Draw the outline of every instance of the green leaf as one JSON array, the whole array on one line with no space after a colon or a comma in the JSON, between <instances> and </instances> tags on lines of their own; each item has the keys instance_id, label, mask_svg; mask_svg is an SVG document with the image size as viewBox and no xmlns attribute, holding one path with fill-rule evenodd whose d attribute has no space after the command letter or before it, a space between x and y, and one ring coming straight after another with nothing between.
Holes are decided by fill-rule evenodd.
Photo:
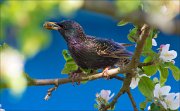
<instances>
[{"instance_id":1,"label":"green leaf","mask_svg":"<svg viewBox=\"0 0 180 111\"><path fill-rule=\"evenodd\" d=\"M138 8L139 10L140 4L140 0L116 0L115 3L116 7L117 5L117 10L119 13L117 14L122 14L120 15L125 14L131 13L137 10Z\"/></svg>"},{"instance_id":2,"label":"green leaf","mask_svg":"<svg viewBox=\"0 0 180 111\"><path fill-rule=\"evenodd\" d=\"M158 69L157 65L153 65L149 66L145 66L143 67L144 73L148 75L148 76L152 76L152 75L156 74L156 73ZM144 59L144 63L147 63L153 61L153 58L150 56L149 56Z\"/></svg>"},{"instance_id":3,"label":"green leaf","mask_svg":"<svg viewBox=\"0 0 180 111\"><path fill-rule=\"evenodd\" d=\"M145 102L141 102L140 105L140 109L143 110L145 109L147 105L147 101L143 101Z\"/></svg>"},{"instance_id":4,"label":"green leaf","mask_svg":"<svg viewBox=\"0 0 180 111\"><path fill-rule=\"evenodd\" d=\"M159 66L160 80L160 84L163 85L164 85L164 84L167 80L169 72L168 73L168 68L164 68L161 66Z\"/></svg>"},{"instance_id":5,"label":"green leaf","mask_svg":"<svg viewBox=\"0 0 180 111\"><path fill-rule=\"evenodd\" d=\"M170 62L164 62L166 63L162 63L161 66L165 68L169 68L172 72L173 76L176 81L180 80L180 69L172 63Z\"/></svg>"},{"instance_id":6,"label":"green leaf","mask_svg":"<svg viewBox=\"0 0 180 111\"><path fill-rule=\"evenodd\" d=\"M63 71L62 69L61 74L68 74L72 72L77 70L78 68L78 67L74 61L67 61L65 65L64 66Z\"/></svg>"},{"instance_id":7,"label":"green leaf","mask_svg":"<svg viewBox=\"0 0 180 111\"><path fill-rule=\"evenodd\" d=\"M158 57L158 54L151 49L149 50L143 50L142 55L143 56L151 56L155 58L156 57Z\"/></svg>"},{"instance_id":8,"label":"green leaf","mask_svg":"<svg viewBox=\"0 0 180 111\"><path fill-rule=\"evenodd\" d=\"M153 102L150 106L150 108L151 110L149 111L162 111L160 107L161 106L158 106L154 103Z\"/></svg>"},{"instance_id":9,"label":"green leaf","mask_svg":"<svg viewBox=\"0 0 180 111\"><path fill-rule=\"evenodd\" d=\"M147 51L151 50L152 46L152 38L154 34L154 32L155 31L151 30L149 36L150 37L147 37L143 51Z\"/></svg>"},{"instance_id":10,"label":"green leaf","mask_svg":"<svg viewBox=\"0 0 180 111\"><path fill-rule=\"evenodd\" d=\"M92 70L90 69L85 69L81 68L81 70L82 70L84 74L88 74L91 73Z\"/></svg>"},{"instance_id":11,"label":"green leaf","mask_svg":"<svg viewBox=\"0 0 180 111\"><path fill-rule=\"evenodd\" d=\"M68 50L63 50L62 53L63 56L66 61L71 61L72 59L73 58L69 55Z\"/></svg>"},{"instance_id":12,"label":"green leaf","mask_svg":"<svg viewBox=\"0 0 180 111\"><path fill-rule=\"evenodd\" d=\"M158 68L156 67L158 66L144 66L143 69L145 74L149 76L151 76L155 74L156 74Z\"/></svg>"},{"instance_id":13,"label":"green leaf","mask_svg":"<svg viewBox=\"0 0 180 111\"><path fill-rule=\"evenodd\" d=\"M85 84L89 81L81 81L82 84Z\"/></svg>"},{"instance_id":14,"label":"green leaf","mask_svg":"<svg viewBox=\"0 0 180 111\"><path fill-rule=\"evenodd\" d=\"M122 20L116 25L121 26L123 26L127 24L128 24L128 22L123 20Z\"/></svg>"},{"instance_id":15,"label":"green leaf","mask_svg":"<svg viewBox=\"0 0 180 111\"><path fill-rule=\"evenodd\" d=\"M8 44L4 43L1 45L0 46L0 51L4 50L5 49L10 47Z\"/></svg>"},{"instance_id":16,"label":"green leaf","mask_svg":"<svg viewBox=\"0 0 180 111\"><path fill-rule=\"evenodd\" d=\"M75 63L73 59L69 54L67 50L63 50L62 52L63 56L66 61L66 62L62 71L61 70L61 74L68 74L72 72L77 70L78 69L78 65Z\"/></svg>"},{"instance_id":17,"label":"green leaf","mask_svg":"<svg viewBox=\"0 0 180 111\"><path fill-rule=\"evenodd\" d=\"M135 28L131 29L128 35L128 40L131 42L136 42L135 39L136 41L139 37L137 34L138 28L137 27L133 27Z\"/></svg>"},{"instance_id":18,"label":"green leaf","mask_svg":"<svg viewBox=\"0 0 180 111\"><path fill-rule=\"evenodd\" d=\"M94 104L94 108L98 108L98 105L96 104Z\"/></svg>"},{"instance_id":19,"label":"green leaf","mask_svg":"<svg viewBox=\"0 0 180 111\"><path fill-rule=\"evenodd\" d=\"M146 100L145 101L140 103L140 109L143 110L146 108L147 104L147 103L152 101L152 98L146 98Z\"/></svg>"},{"instance_id":20,"label":"green leaf","mask_svg":"<svg viewBox=\"0 0 180 111\"><path fill-rule=\"evenodd\" d=\"M149 98L153 98L154 82L153 84L153 82L150 78L146 77L142 77L139 82L139 83L138 87L140 91L144 96Z\"/></svg>"},{"instance_id":21,"label":"green leaf","mask_svg":"<svg viewBox=\"0 0 180 111\"><path fill-rule=\"evenodd\" d=\"M173 64L172 63L169 67L172 72L173 76L176 81L180 80L180 69Z\"/></svg>"}]
</instances>

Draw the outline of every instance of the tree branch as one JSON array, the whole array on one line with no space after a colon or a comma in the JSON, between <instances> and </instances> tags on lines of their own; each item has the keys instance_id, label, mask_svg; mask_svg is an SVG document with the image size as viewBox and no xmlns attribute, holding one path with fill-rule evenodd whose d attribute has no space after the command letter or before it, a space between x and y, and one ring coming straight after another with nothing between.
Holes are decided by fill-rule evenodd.
<instances>
[{"instance_id":1,"label":"tree branch","mask_svg":"<svg viewBox=\"0 0 180 111\"><path fill-rule=\"evenodd\" d=\"M133 70L137 70L136 69L139 65L140 56L143 50L143 48L145 44L145 43L150 31L150 27L146 25L142 25L144 26L141 28L141 32L142 31L140 36L137 42L137 46L134 54L132 58L132 59L127 67L129 68L127 69L131 69L131 72L126 74L126 78L124 80L123 85L119 92L118 93L113 99L111 103L105 107L104 107L103 111L107 111L107 109L112 108L113 108L115 104L116 104L119 97L126 92L127 92L130 99L133 105L134 111L137 111L136 105L134 100L131 94L130 93L130 88L129 88L131 81L132 77L136 75L135 71Z\"/></svg>"},{"instance_id":2,"label":"tree branch","mask_svg":"<svg viewBox=\"0 0 180 111\"><path fill-rule=\"evenodd\" d=\"M150 61L152 62L143 63L139 63L138 67L149 66L154 64L154 61Z\"/></svg>"},{"instance_id":3,"label":"tree branch","mask_svg":"<svg viewBox=\"0 0 180 111\"><path fill-rule=\"evenodd\" d=\"M138 67L141 53L142 53L143 49L144 46L147 38L149 36L150 28L149 26L145 24L146 25L143 25L142 29L141 27L141 31L142 31L140 36L137 42L137 46L135 50L134 54L131 61L130 62L129 66L130 68L128 69L134 69Z\"/></svg>"},{"instance_id":4,"label":"tree branch","mask_svg":"<svg viewBox=\"0 0 180 111\"><path fill-rule=\"evenodd\" d=\"M53 85L57 84L60 85L68 83L71 83L72 81L72 79L70 78L62 78L64 79L60 78L56 78L58 79L33 79L35 80L27 85L30 86L38 86L49 85ZM101 73L97 73L99 74L95 74L87 76L76 78L73 80L74 82L83 81L90 81L95 80L100 78L104 78L103 74ZM107 72L110 78L111 77L112 77L120 73L123 73L121 74L128 72L129 72L127 68L119 69L121 68L114 68L116 69L111 69L107 71Z\"/></svg>"},{"instance_id":5,"label":"tree branch","mask_svg":"<svg viewBox=\"0 0 180 111\"><path fill-rule=\"evenodd\" d=\"M124 78L116 75L109 78L112 79L114 78L121 81L124 81Z\"/></svg>"},{"instance_id":6,"label":"tree branch","mask_svg":"<svg viewBox=\"0 0 180 111\"><path fill-rule=\"evenodd\" d=\"M132 93L131 95L130 90L128 90L127 93L130 99L134 109L134 111L138 111L137 106L136 108L136 103L133 98Z\"/></svg>"}]
</instances>

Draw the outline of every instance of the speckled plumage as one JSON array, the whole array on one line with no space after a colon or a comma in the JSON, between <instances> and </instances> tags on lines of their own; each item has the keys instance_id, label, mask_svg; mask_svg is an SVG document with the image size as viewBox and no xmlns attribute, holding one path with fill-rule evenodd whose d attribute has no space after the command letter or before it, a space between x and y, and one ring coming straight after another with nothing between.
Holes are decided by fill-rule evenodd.
<instances>
[{"instance_id":1,"label":"speckled plumage","mask_svg":"<svg viewBox=\"0 0 180 111\"><path fill-rule=\"evenodd\" d=\"M132 55L132 53L126 50L123 44L118 43L111 40L99 38L97 38L93 36L86 35L82 28L77 22L68 20L69 21L66 20L56 24L61 27L58 31L59 31L67 43L69 51L71 55L75 61L80 67L88 69L96 69L114 66L119 61L121 61L121 59L131 57Z\"/></svg>"}]
</instances>

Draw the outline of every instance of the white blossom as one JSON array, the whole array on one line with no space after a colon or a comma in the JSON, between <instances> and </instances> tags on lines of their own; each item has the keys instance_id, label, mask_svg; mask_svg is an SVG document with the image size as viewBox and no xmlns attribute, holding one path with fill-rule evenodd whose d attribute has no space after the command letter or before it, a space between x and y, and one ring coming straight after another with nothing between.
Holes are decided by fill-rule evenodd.
<instances>
[{"instance_id":1,"label":"white blossom","mask_svg":"<svg viewBox=\"0 0 180 111\"><path fill-rule=\"evenodd\" d=\"M157 43L155 39L153 37L152 42L152 46L157 46Z\"/></svg>"},{"instance_id":2,"label":"white blossom","mask_svg":"<svg viewBox=\"0 0 180 111\"><path fill-rule=\"evenodd\" d=\"M160 101L160 102L166 110L168 107L169 109L174 110L178 109L180 106L180 93L169 93L166 97L165 95L164 101Z\"/></svg>"},{"instance_id":3,"label":"white blossom","mask_svg":"<svg viewBox=\"0 0 180 111\"><path fill-rule=\"evenodd\" d=\"M12 94L17 96L21 95L24 90L25 90L27 83L27 82L23 75L24 62L24 58L22 54L21 54L16 50L9 47L8 48L2 49L0 53L0 70L1 80L7 81L6 82L10 88L10 90Z\"/></svg>"},{"instance_id":4,"label":"white blossom","mask_svg":"<svg viewBox=\"0 0 180 111\"><path fill-rule=\"evenodd\" d=\"M159 58L165 62L173 62L173 58L174 60L177 56L177 52L175 50L171 50L169 51L170 44L165 44L167 45L161 45L160 48L161 52L160 53L160 57Z\"/></svg>"},{"instance_id":5,"label":"white blossom","mask_svg":"<svg viewBox=\"0 0 180 111\"><path fill-rule=\"evenodd\" d=\"M97 98L100 97L107 101L107 102L114 96L114 92L110 97L111 91L109 90L103 90L105 89L101 90L102 91L98 94L97 92L96 96Z\"/></svg>"},{"instance_id":6,"label":"white blossom","mask_svg":"<svg viewBox=\"0 0 180 111\"><path fill-rule=\"evenodd\" d=\"M180 93L169 93L171 88L170 86L165 86L161 87L160 84L156 84L154 91L154 97L156 97L165 109L169 109L174 110L178 109L180 106Z\"/></svg>"},{"instance_id":7,"label":"white blossom","mask_svg":"<svg viewBox=\"0 0 180 111\"><path fill-rule=\"evenodd\" d=\"M156 84L155 86L154 93L154 97L159 98L163 97L164 96L168 95L171 88L170 86L165 86L161 87L160 84Z\"/></svg>"},{"instance_id":8,"label":"white blossom","mask_svg":"<svg viewBox=\"0 0 180 111\"><path fill-rule=\"evenodd\" d=\"M146 77L150 77L145 74L140 75L138 73L135 78L134 76L131 81L130 87L132 88L130 89L133 89L137 87L141 77L145 76Z\"/></svg>"}]
</instances>

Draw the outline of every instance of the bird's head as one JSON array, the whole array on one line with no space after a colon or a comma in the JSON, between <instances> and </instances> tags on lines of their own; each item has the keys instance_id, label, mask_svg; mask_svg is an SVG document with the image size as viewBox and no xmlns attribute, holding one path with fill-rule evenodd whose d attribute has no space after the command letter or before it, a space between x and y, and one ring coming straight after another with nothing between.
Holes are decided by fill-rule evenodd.
<instances>
[{"instance_id":1,"label":"bird's head","mask_svg":"<svg viewBox=\"0 0 180 111\"><path fill-rule=\"evenodd\" d=\"M83 29L80 24L74 21L70 20L64 20L66 21L58 22L45 22L43 26L47 29L52 30L56 30L60 32L66 41L70 40L68 39L79 38L84 37L85 34L84 33Z\"/></svg>"}]
</instances>

